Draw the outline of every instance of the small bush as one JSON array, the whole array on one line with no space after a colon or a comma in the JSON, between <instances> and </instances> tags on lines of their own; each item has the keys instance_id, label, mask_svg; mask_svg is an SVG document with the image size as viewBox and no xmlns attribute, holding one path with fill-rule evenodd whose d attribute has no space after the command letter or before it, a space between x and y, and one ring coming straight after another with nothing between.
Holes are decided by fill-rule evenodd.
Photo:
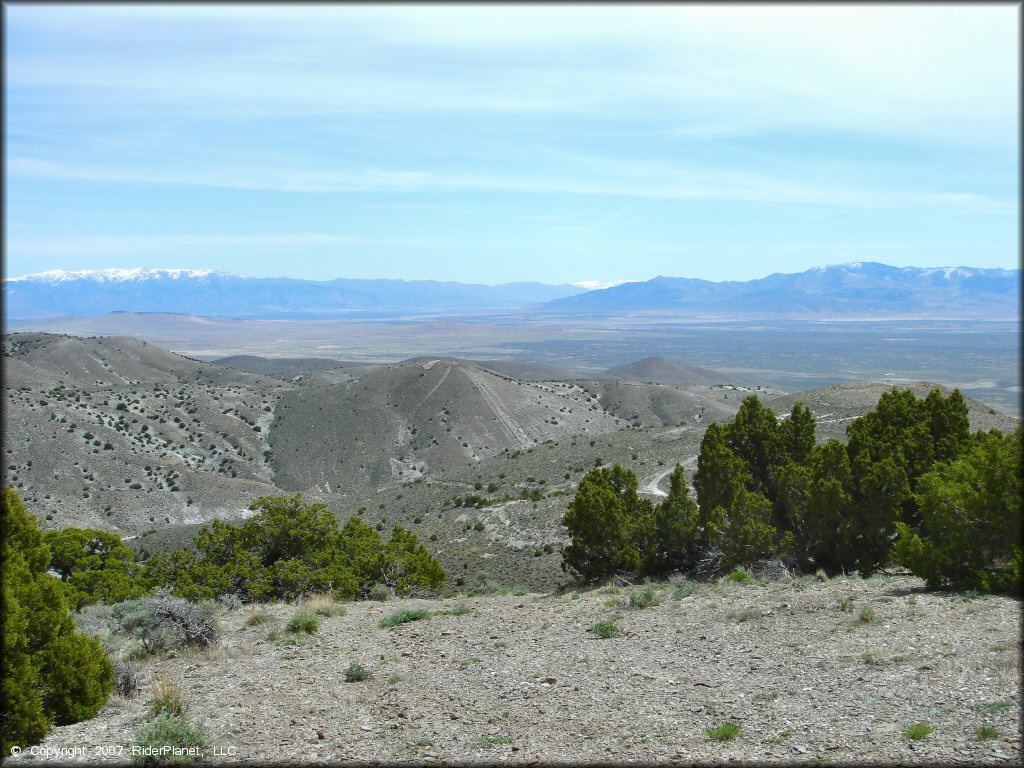
<instances>
[{"instance_id":1,"label":"small bush","mask_svg":"<svg viewBox=\"0 0 1024 768\"><path fill-rule=\"evenodd\" d=\"M150 705L150 714L155 717L162 714L173 717L184 715L187 708L180 686L165 674L161 674L159 681L155 676L152 680L152 699Z\"/></svg>"},{"instance_id":2,"label":"small bush","mask_svg":"<svg viewBox=\"0 0 1024 768\"><path fill-rule=\"evenodd\" d=\"M735 620L740 623L759 618L761 614L756 608L749 607L733 614L732 615Z\"/></svg>"},{"instance_id":3,"label":"small bush","mask_svg":"<svg viewBox=\"0 0 1024 768\"><path fill-rule=\"evenodd\" d=\"M350 683L363 681L371 679L373 676L371 672L361 665L353 661L349 664L344 673L346 682Z\"/></svg>"},{"instance_id":4,"label":"small bush","mask_svg":"<svg viewBox=\"0 0 1024 768\"><path fill-rule=\"evenodd\" d=\"M989 726L981 726L976 731L976 738L979 740L988 740L997 738L999 734L996 728Z\"/></svg>"},{"instance_id":5,"label":"small bush","mask_svg":"<svg viewBox=\"0 0 1024 768\"><path fill-rule=\"evenodd\" d=\"M253 611L247 618L245 624L248 626L255 627L267 624L273 621L272 615L266 611Z\"/></svg>"},{"instance_id":6,"label":"small bush","mask_svg":"<svg viewBox=\"0 0 1024 768\"><path fill-rule=\"evenodd\" d=\"M870 606L862 607L858 615L858 621L863 624L869 624L876 623L878 620L875 611Z\"/></svg>"},{"instance_id":7,"label":"small bush","mask_svg":"<svg viewBox=\"0 0 1024 768\"><path fill-rule=\"evenodd\" d=\"M847 596L837 599L838 606L841 612L852 612L853 608L854 596Z\"/></svg>"},{"instance_id":8,"label":"small bush","mask_svg":"<svg viewBox=\"0 0 1024 768\"><path fill-rule=\"evenodd\" d=\"M448 609L441 612L445 615L456 616L460 616L468 614L472 612L472 609L462 604L457 604Z\"/></svg>"},{"instance_id":9,"label":"small bush","mask_svg":"<svg viewBox=\"0 0 1024 768\"><path fill-rule=\"evenodd\" d=\"M597 623L591 628L591 632L601 639L608 639L621 636L623 631L618 626L615 619L613 618Z\"/></svg>"},{"instance_id":10,"label":"small bush","mask_svg":"<svg viewBox=\"0 0 1024 768\"><path fill-rule=\"evenodd\" d=\"M382 628L394 627L406 623L423 619L429 617L429 612L424 609L402 609L379 621L379 626Z\"/></svg>"},{"instance_id":11,"label":"small bush","mask_svg":"<svg viewBox=\"0 0 1024 768\"><path fill-rule=\"evenodd\" d=\"M185 749L196 748L204 750L210 747L210 739L205 729L199 724L194 724L182 715L173 715L161 714L143 725L136 734L131 746L138 747L158 754L143 754L133 757L133 763L140 764L179 763L195 759L187 755L160 754L158 750L165 747Z\"/></svg>"},{"instance_id":12,"label":"small bush","mask_svg":"<svg viewBox=\"0 0 1024 768\"><path fill-rule=\"evenodd\" d=\"M135 696L139 690L140 684L139 676L140 668L136 662L132 661L120 661L115 664L114 671L115 677L114 687L118 694L126 698L131 698Z\"/></svg>"},{"instance_id":13,"label":"small bush","mask_svg":"<svg viewBox=\"0 0 1024 768\"><path fill-rule=\"evenodd\" d=\"M748 573L740 568L727 574L725 578L730 581L737 582L744 582L748 581L750 577Z\"/></svg>"},{"instance_id":14,"label":"small bush","mask_svg":"<svg viewBox=\"0 0 1024 768\"><path fill-rule=\"evenodd\" d=\"M196 604L162 591L152 598L140 598L119 603L111 610L111 618L120 631L129 636L140 640L146 652L151 654L169 651L184 645L209 646L216 641L218 632L213 614L215 604Z\"/></svg>"},{"instance_id":15,"label":"small bush","mask_svg":"<svg viewBox=\"0 0 1024 768\"><path fill-rule=\"evenodd\" d=\"M339 604L330 596L321 594L310 597L305 603L306 607L310 609L318 615L323 617L338 616L344 616L346 612L345 607Z\"/></svg>"},{"instance_id":16,"label":"small bush","mask_svg":"<svg viewBox=\"0 0 1024 768\"><path fill-rule=\"evenodd\" d=\"M381 602L385 602L391 598L391 591L385 584L375 584L370 589L367 596L369 600Z\"/></svg>"},{"instance_id":17,"label":"small bush","mask_svg":"<svg viewBox=\"0 0 1024 768\"><path fill-rule=\"evenodd\" d=\"M927 723L922 722L911 725L904 730L904 734L908 739L915 740L921 740L928 736L934 732L934 727Z\"/></svg>"},{"instance_id":18,"label":"small bush","mask_svg":"<svg viewBox=\"0 0 1024 768\"><path fill-rule=\"evenodd\" d=\"M693 595L697 591L697 586L695 583L688 581L684 581L683 583L676 587L672 594L672 600L679 600Z\"/></svg>"},{"instance_id":19,"label":"small bush","mask_svg":"<svg viewBox=\"0 0 1024 768\"><path fill-rule=\"evenodd\" d=\"M636 609L640 609L657 606L661 601L654 587L650 585L646 585L645 587L633 590L629 596L629 607Z\"/></svg>"},{"instance_id":20,"label":"small bush","mask_svg":"<svg viewBox=\"0 0 1024 768\"><path fill-rule=\"evenodd\" d=\"M706 729L706 733L709 738L713 740L722 742L730 740L738 736L741 731L741 727L737 724L733 722L725 722L715 727Z\"/></svg>"},{"instance_id":21,"label":"small bush","mask_svg":"<svg viewBox=\"0 0 1024 768\"><path fill-rule=\"evenodd\" d=\"M286 626L287 631L296 634L303 632L310 634L316 633L320 626L320 617L306 607L300 607L291 617Z\"/></svg>"}]
</instances>

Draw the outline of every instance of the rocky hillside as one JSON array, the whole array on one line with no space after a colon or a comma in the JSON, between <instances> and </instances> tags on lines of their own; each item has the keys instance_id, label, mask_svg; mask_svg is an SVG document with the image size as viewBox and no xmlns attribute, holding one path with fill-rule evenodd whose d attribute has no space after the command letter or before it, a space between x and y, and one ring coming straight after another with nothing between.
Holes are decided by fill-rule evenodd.
<instances>
[{"instance_id":1,"label":"rocky hillside","mask_svg":"<svg viewBox=\"0 0 1024 768\"><path fill-rule=\"evenodd\" d=\"M602 378L525 382L455 358L419 358L394 365L352 366L310 371L291 367L282 379L199 362L132 339L15 334L5 337L4 478L51 527L96 527L129 536L133 546L159 549L188 545L199 526L215 518L240 519L256 497L301 492L306 499L326 503L343 520L355 514L385 532L397 523L413 530L441 561L455 590L485 575L509 586L543 589L562 580L559 548L566 540L560 520L583 475L595 466L619 463L637 473L641 493L655 500L665 496L668 475L677 462L693 472L706 424L731 418L746 395L757 392L782 416L800 399L817 415L819 439L844 438L847 423L872 409L889 386L865 382L839 385L788 395L733 383L678 385ZM968 398L972 428L1011 430L1018 422ZM914 390L923 396L932 385L917 384Z\"/></svg>"},{"instance_id":2,"label":"rocky hillside","mask_svg":"<svg viewBox=\"0 0 1024 768\"><path fill-rule=\"evenodd\" d=\"M140 694L114 700L94 719L54 729L42 747L86 746L89 762L126 762L125 753L102 759L93 748L130 744L148 711L153 677L180 691L190 720L204 726L221 762L499 763L699 763L1020 764L1021 616L1018 600L921 591L921 581L904 576L844 577L821 582L809 576L772 582L665 583L653 586L658 605L630 608L631 589L616 587L577 592L350 603L343 614L325 617L315 633L296 635L282 631L297 607L283 604L232 609L221 616L222 636L212 648L144 660ZM403 609L423 610L425 618L384 629L380 621ZM359 664L371 677L348 683L349 664ZM116 654L131 652L130 643L107 637ZM93 614L87 625L103 634L102 614ZM592 628L604 621L610 636L603 640Z\"/></svg>"},{"instance_id":3,"label":"rocky hillside","mask_svg":"<svg viewBox=\"0 0 1024 768\"><path fill-rule=\"evenodd\" d=\"M602 408L598 395L583 382L522 382L453 358L412 360L377 371L349 384L296 390L282 397L275 413L275 425L270 437L276 481L285 489L377 488L389 482L415 479L440 468L476 462L501 453L509 453L572 434L602 434L625 426L625 421Z\"/></svg>"}]
</instances>

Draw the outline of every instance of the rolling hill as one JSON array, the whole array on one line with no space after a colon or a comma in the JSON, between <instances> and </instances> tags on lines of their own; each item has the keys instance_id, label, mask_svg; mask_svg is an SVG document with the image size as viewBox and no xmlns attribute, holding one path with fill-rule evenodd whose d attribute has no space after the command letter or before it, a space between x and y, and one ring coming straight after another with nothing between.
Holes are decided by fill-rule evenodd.
<instances>
[{"instance_id":1,"label":"rolling hill","mask_svg":"<svg viewBox=\"0 0 1024 768\"><path fill-rule=\"evenodd\" d=\"M116 532L147 549L187 545L200 525L214 518L241 520L256 497L297 493L330 506L342 520L357 513L382 531L397 523L410 527L440 559L453 578L471 580L486 572L506 582L542 586L560 578L558 546L565 541L560 519L581 478L594 466L620 463L637 473L641 493L655 499L665 496L667 476L678 462L692 473L706 424L731 418L746 395L757 393L781 416L799 399L815 411L819 439L844 438L847 423L872 409L889 385L855 381L782 396L762 386L720 382L685 385L615 378L524 381L454 357L417 358L395 364L323 370L279 378L193 360L133 339L74 337L32 333L4 335L4 478L51 527L95 527ZM618 370L623 376L717 376L665 361L642 360ZM1012 430L1019 422L974 399L967 398L972 428ZM922 397L933 385L919 381L912 387ZM346 369L345 381L324 378Z\"/></svg>"},{"instance_id":2,"label":"rolling hill","mask_svg":"<svg viewBox=\"0 0 1024 768\"><path fill-rule=\"evenodd\" d=\"M436 468L474 462L499 453L518 451L571 434L596 434L622 428L626 422L604 411L585 383L549 382L522 382L455 358L412 360L379 370L351 383L296 390L284 396L278 406L271 443L276 480L287 490L312 487L376 487L388 482L415 479Z\"/></svg>"}]
</instances>

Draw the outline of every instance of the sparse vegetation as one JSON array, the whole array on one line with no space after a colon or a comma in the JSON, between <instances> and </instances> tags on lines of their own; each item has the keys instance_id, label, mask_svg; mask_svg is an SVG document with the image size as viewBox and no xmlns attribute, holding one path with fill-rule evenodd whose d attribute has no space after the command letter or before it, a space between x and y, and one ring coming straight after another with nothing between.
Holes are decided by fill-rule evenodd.
<instances>
[{"instance_id":1,"label":"sparse vegetation","mask_svg":"<svg viewBox=\"0 0 1024 768\"><path fill-rule=\"evenodd\" d=\"M612 618L597 623L591 628L591 632L601 639L608 639L621 636L623 634L621 628L616 624L616 619Z\"/></svg>"},{"instance_id":2,"label":"sparse vegetation","mask_svg":"<svg viewBox=\"0 0 1024 768\"><path fill-rule=\"evenodd\" d=\"M935 731L934 727L925 722L919 722L907 727L904 731L904 735L911 740L920 740L925 738Z\"/></svg>"},{"instance_id":3,"label":"sparse vegetation","mask_svg":"<svg viewBox=\"0 0 1024 768\"><path fill-rule=\"evenodd\" d=\"M716 741L728 741L740 735L741 731L741 726L731 721L706 729L706 733L709 738Z\"/></svg>"},{"instance_id":4,"label":"sparse vegetation","mask_svg":"<svg viewBox=\"0 0 1024 768\"><path fill-rule=\"evenodd\" d=\"M133 759L133 763L140 764L180 763L193 761L195 757L189 755L188 750L193 749L201 751L210 747L210 738L204 727L200 724L192 723L183 715L160 714L143 724L137 732L132 742L133 746L142 748L138 757ZM183 754L176 755L172 752L164 754L161 750L167 748L183 750Z\"/></svg>"},{"instance_id":5,"label":"sparse vegetation","mask_svg":"<svg viewBox=\"0 0 1024 768\"><path fill-rule=\"evenodd\" d=\"M152 696L149 709L150 715L154 717L161 715L173 717L185 715L187 708L180 685L165 673L161 673L159 677L153 677L151 681L152 691Z\"/></svg>"},{"instance_id":6,"label":"sparse vegetation","mask_svg":"<svg viewBox=\"0 0 1024 768\"><path fill-rule=\"evenodd\" d=\"M415 621L421 620L430 616L429 612L425 609L401 609L379 621L380 628L388 628Z\"/></svg>"},{"instance_id":7,"label":"sparse vegetation","mask_svg":"<svg viewBox=\"0 0 1024 768\"><path fill-rule=\"evenodd\" d=\"M647 585L641 588L635 589L629 594L629 607L636 609L640 609L657 606L661 601L657 592L652 585Z\"/></svg>"},{"instance_id":8,"label":"sparse vegetation","mask_svg":"<svg viewBox=\"0 0 1024 768\"><path fill-rule=\"evenodd\" d=\"M371 672L361 665L354 661L349 664L344 673L345 681L349 683L365 681L371 679L373 676Z\"/></svg>"},{"instance_id":9,"label":"sparse vegetation","mask_svg":"<svg viewBox=\"0 0 1024 768\"><path fill-rule=\"evenodd\" d=\"M320 617L312 611L305 607L300 607L292 616L289 620L286 626L287 631L294 634L304 633L308 634L312 634L318 631L320 626Z\"/></svg>"},{"instance_id":10,"label":"sparse vegetation","mask_svg":"<svg viewBox=\"0 0 1024 768\"><path fill-rule=\"evenodd\" d=\"M262 626L273 621L273 616L269 612L262 610L258 610L250 613L245 622L246 626L255 627Z\"/></svg>"},{"instance_id":11,"label":"sparse vegetation","mask_svg":"<svg viewBox=\"0 0 1024 768\"><path fill-rule=\"evenodd\" d=\"M346 610L344 606L338 603L328 594L319 594L311 597L305 602L305 606L319 616L327 618L328 617L345 616Z\"/></svg>"}]
</instances>

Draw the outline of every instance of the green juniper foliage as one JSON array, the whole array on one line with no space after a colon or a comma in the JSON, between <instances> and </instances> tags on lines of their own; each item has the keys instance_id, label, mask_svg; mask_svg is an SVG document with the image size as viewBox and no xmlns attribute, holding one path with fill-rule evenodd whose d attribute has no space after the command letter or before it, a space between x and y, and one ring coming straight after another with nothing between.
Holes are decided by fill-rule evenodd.
<instances>
[{"instance_id":1,"label":"green juniper foliage","mask_svg":"<svg viewBox=\"0 0 1024 768\"><path fill-rule=\"evenodd\" d=\"M26 510L22 501L14 490L6 488L3 495L0 519L2 535L2 609L4 672L0 685L0 754L7 755L12 745L25 746L38 743L54 725L73 723L94 716L106 702L114 682L113 665L96 638L76 632L62 583L47 573L51 555L36 521Z\"/></svg>"},{"instance_id":2,"label":"green juniper foliage","mask_svg":"<svg viewBox=\"0 0 1024 768\"><path fill-rule=\"evenodd\" d=\"M198 554L183 550L153 555L147 563L146 577L151 584L170 584L177 594L200 601L231 592L250 602L294 598L317 592L332 592L336 598L367 597L375 586L385 585L402 595L437 592L444 585L445 573L436 559L417 541L416 535L397 525L386 543L377 531L355 516L340 528L333 513L322 503L305 504L298 494L294 497L265 497L255 501L252 508L260 511L239 526L217 520L202 529L194 540Z\"/></svg>"},{"instance_id":3,"label":"green juniper foliage","mask_svg":"<svg viewBox=\"0 0 1024 768\"><path fill-rule=\"evenodd\" d=\"M682 467L676 466L669 495L657 506L638 496L636 475L620 466L594 468L583 479L563 518L572 543L563 549L563 568L587 583L615 575L656 576L709 563L721 573L774 556L806 572L818 570L829 576L856 571L868 576L892 562L908 567L931 586L1020 593L1024 560L1021 545L1021 431L970 434L966 402L958 389L947 397L935 388L922 400L911 391L895 389L881 396L875 409L848 424L848 444L834 440L816 446L813 413L797 402L786 419L780 420L753 395L745 399L733 421L707 426L693 479L697 504L689 497Z\"/></svg>"}]
</instances>

